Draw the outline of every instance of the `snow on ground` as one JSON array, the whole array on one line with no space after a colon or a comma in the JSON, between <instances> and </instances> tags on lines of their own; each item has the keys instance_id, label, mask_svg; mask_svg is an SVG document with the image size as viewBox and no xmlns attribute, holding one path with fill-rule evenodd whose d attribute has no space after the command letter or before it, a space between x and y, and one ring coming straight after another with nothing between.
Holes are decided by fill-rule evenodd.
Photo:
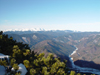
<instances>
[{"instance_id":1,"label":"snow on ground","mask_svg":"<svg viewBox=\"0 0 100 75\"><path fill-rule=\"evenodd\" d=\"M17 71L21 71L21 75L25 75L27 72L27 70L25 66L21 63L17 66L19 66L19 70ZM14 70L13 67L12 70Z\"/></svg>"},{"instance_id":2,"label":"snow on ground","mask_svg":"<svg viewBox=\"0 0 100 75\"><path fill-rule=\"evenodd\" d=\"M0 75L4 75L5 73L5 67L0 65Z\"/></svg>"},{"instance_id":3,"label":"snow on ground","mask_svg":"<svg viewBox=\"0 0 100 75\"><path fill-rule=\"evenodd\" d=\"M6 72L5 67L0 65L0 75L4 75ZM7 55L3 55L5 54L0 53L0 58L2 59L6 57L6 58L10 57Z\"/></svg>"},{"instance_id":4,"label":"snow on ground","mask_svg":"<svg viewBox=\"0 0 100 75\"><path fill-rule=\"evenodd\" d=\"M5 54L0 53L0 58L6 58L4 57L8 58L10 56L6 55L3 55Z\"/></svg>"},{"instance_id":5,"label":"snow on ground","mask_svg":"<svg viewBox=\"0 0 100 75\"><path fill-rule=\"evenodd\" d=\"M21 63L17 66L19 66L19 70L17 71L21 71L21 75L25 75L27 72L27 70L25 66Z\"/></svg>"},{"instance_id":6,"label":"snow on ground","mask_svg":"<svg viewBox=\"0 0 100 75\"><path fill-rule=\"evenodd\" d=\"M17 71L21 71L21 75L25 75L27 72L27 70L25 66L21 63L17 66L19 66L19 70ZM4 75L5 73L5 67L0 65L0 75ZM3 55L5 54L0 53L0 58L2 59L6 57L6 58L10 57L7 55ZM13 68L12 69L13 71Z\"/></svg>"}]
</instances>

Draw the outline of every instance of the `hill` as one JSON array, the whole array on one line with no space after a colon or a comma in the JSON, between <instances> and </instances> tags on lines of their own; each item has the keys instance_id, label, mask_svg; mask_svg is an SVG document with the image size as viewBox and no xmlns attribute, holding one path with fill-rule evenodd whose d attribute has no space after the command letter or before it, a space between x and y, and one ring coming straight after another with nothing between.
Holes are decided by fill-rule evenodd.
<instances>
[{"instance_id":1,"label":"hill","mask_svg":"<svg viewBox=\"0 0 100 75\"><path fill-rule=\"evenodd\" d=\"M50 40L46 40L42 41L37 44L30 49L33 50L38 53L42 53L43 51L47 56L48 53L52 53L56 55L54 56L58 56L63 59L69 56L69 54L71 54L75 49L76 48L72 45L67 44L63 43Z\"/></svg>"},{"instance_id":2,"label":"hill","mask_svg":"<svg viewBox=\"0 0 100 75\"><path fill-rule=\"evenodd\" d=\"M73 32L75 33L68 33L64 35L60 36L56 38L53 39L56 41L57 41L70 44L75 45L81 41L79 40L85 37L87 37L93 34L95 35L100 33L98 32L77 32L79 33Z\"/></svg>"},{"instance_id":3,"label":"hill","mask_svg":"<svg viewBox=\"0 0 100 75\"><path fill-rule=\"evenodd\" d=\"M24 34L20 35L16 34L8 34L10 38L12 35L13 39L14 39L18 42L22 42L28 44L29 44L30 48L31 47L36 44L44 40L51 39L53 37L51 36L46 35L42 34L36 33L33 33L29 34Z\"/></svg>"}]
</instances>

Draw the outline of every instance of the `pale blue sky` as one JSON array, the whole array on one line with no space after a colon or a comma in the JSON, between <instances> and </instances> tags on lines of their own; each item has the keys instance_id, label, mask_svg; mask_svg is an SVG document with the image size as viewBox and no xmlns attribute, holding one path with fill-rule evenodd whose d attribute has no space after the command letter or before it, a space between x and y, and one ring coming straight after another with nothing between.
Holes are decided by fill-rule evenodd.
<instances>
[{"instance_id":1,"label":"pale blue sky","mask_svg":"<svg viewBox=\"0 0 100 75\"><path fill-rule=\"evenodd\" d=\"M50 29L69 30L86 31L100 31L100 0L0 0L0 30L14 29L29 28L37 28Z\"/></svg>"}]
</instances>

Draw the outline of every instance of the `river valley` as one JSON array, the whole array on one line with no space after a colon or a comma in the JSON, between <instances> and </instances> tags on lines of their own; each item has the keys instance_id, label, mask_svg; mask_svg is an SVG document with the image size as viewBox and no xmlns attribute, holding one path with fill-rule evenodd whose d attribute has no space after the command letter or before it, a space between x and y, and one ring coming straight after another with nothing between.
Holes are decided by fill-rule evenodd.
<instances>
[{"instance_id":1,"label":"river valley","mask_svg":"<svg viewBox=\"0 0 100 75\"><path fill-rule=\"evenodd\" d=\"M72 68L70 68L76 71L76 72L89 73L100 75L100 70L95 69L86 67L80 67L74 64L73 59L71 56L72 55L75 53L77 53L78 49L75 45L76 48L69 56L71 64L72 64Z\"/></svg>"}]
</instances>

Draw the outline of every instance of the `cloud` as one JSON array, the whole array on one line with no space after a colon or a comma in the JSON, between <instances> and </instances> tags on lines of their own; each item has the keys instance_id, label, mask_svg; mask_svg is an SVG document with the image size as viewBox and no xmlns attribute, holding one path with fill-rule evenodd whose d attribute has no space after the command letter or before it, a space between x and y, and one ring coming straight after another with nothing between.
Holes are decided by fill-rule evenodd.
<instances>
[{"instance_id":1,"label":"cloud","mask_svg":"<svg viewBox=\"0 0 100 75\"><path fill-rule=\"evenodd\" d=\"M71 23L67 24L69 28L73 29L72 30L85 31L100 31L100 22L96 22L94 23Z\"/></svg>"},{"instance_id":2,"label":"cloud","mask_svg":"<svg viewBox=\"0 0 100 75\"><path fill-rule=\"evenodd\" d=\"M93 23L70 23L67 25L86 25L84 26L88 25L86 26L95 25L100 25L100 22L97 22Z\"/></svg>"},{"instance_id":3,"label":"cloud","mask_svg":"<svg viewBox=\"0 0 100 75\"><path fill-rule=\"evenodd\" d=\"M71 23L65 24L67 23L61 24L51 24L53 23L49 24L43 24L29 23L7 23L0 25L0 30L4 30L13 29L26 29L37 28L41 28L47 30L58 30L56 29L61 30L70 30L83 31L100 31L100 22L96 22L92 23ZM7 19L7 21L8 21L8 20Z\"/></svg>"}]
</instances>

